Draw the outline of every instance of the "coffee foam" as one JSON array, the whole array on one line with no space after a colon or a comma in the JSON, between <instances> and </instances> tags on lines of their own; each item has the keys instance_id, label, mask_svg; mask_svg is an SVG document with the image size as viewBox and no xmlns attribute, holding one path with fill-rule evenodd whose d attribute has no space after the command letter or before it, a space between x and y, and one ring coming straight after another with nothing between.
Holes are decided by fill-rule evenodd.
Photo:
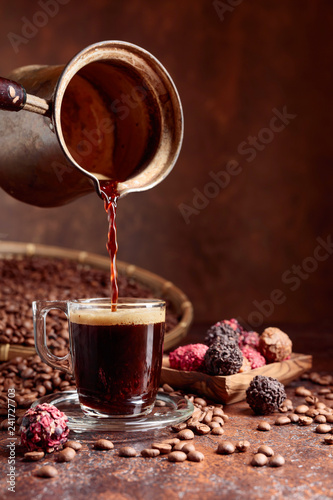
<instances>
[{"instance_id":1,"label":"coffee foam","mask_svg":"<svg viewBox=\"0 0 333 500\"><path fill-rule=\"evenodd\" d=\"M108 326L115 325L142 325L160 323L165 321L165 311L158 308L144 308L140 309L125 310L119 309L116 311L102 309L88 310L90 309L82 310L72 311L70 315L70 320L72 323L88 325Z\"/></svg>"}]
</instances>

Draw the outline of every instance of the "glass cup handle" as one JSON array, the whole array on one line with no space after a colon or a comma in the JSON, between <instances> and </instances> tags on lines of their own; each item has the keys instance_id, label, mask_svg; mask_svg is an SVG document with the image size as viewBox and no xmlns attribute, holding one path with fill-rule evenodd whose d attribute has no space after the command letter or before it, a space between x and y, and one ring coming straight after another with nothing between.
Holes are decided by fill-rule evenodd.
<instances>
[{"instance_id":1,"label":"glass cup handle","mask_svg":"<svg viewBox=\"0 0 333 500\"><path fill-rule=\"evenodd\" d=\"M73 374L70 351L65 356L61 357L54 355L47 346L46 318L49 311L54 309L58 309L65 313L69 324L68 301L36 301L32 303L34 328L35 346L38 354L42 360L53 368L62 370L72 376Z\"/></svg>"}]
</instances>

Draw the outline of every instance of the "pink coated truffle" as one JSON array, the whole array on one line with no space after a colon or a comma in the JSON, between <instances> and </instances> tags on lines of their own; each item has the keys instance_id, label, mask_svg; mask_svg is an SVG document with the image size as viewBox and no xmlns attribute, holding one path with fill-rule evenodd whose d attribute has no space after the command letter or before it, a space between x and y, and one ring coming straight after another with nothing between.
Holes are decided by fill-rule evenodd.
<instances>
[{"instance_id":1,"label":"pink coated truffle","mask_svg":"<svg viewBox=\"0 0 333 500\"><path fill-rule=\"evenodd\" d=\"M208 349L208 346L203 344L197 343L199 344L191 344L179 347L170 353L169 352L169 357L170 367L174 369L189 371L204 371L204 358L205 354Z\"/></svg>"},{"instance_id":2,"label":"pink coated truffle","mask_svg":"<svg viewBox=\"0 0 333 500\"><path fill-rule=\"evenodd\" d=\"M260 352L253 348L249 346L245 346L240 348L244 357L249 361L251 365L251 369L254 369L259 368L265 365L266 365L266 361L264 357L260 354Z\"/></svg>"},{"instance_id":3,"label":"pink coated truffle","mask_svg":"<svg viewBox=\"0 0 333 500\"><path fill-rule=\"evenodd\" d=\"M69 429L67 425L68 419L66 415L53 405L51 405L44 403L28 409L24 415L20 429L21 433L21 444L23 445L31 451L40 450L50 453L58 449L63 444L68 440Z\"/></svg>"},{"instance_id":4,"label":"pink coated truffle","mask_svg":"<svg viewBox=\"0 0 333 500\"><path fill-rule=\"evenodd\" d=\"M243 330L243 331L240 335L239 340L239 344L240 348L247 346L251 347L256 350L258 350L259 346L259 341L260 337L258 333L254 331L247 331Z\"/></svg>"}]
</instances>

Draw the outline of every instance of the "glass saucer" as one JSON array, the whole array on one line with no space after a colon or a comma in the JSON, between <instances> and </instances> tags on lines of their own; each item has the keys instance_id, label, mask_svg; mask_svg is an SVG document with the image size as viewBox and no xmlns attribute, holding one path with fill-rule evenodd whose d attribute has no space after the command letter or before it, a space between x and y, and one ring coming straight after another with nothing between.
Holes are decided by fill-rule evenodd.
<instances>
[{"instance_id":1,"label":"glass saucer","mask_svg":"<svg viewBox=\"0 0 333 500\"><path fill-rule=\"evenodd\" d=\"M44 403L52 404L62 411L64 411L68 417L68 426L71 430L76 432L93 431L142 431L156 429L176 424L188 419L193 412L194 408L192 403L186 399L180 396L171 396L166 393L158 393L156 399L165 403L165 406L155 406L150 414L136 418L132 417L126 420L117 418L97 418L88 416L83 413L80 407L77 392L75 391L66 391L44 396L34 402L31 407Z\"/></svg>"}]
</instances>

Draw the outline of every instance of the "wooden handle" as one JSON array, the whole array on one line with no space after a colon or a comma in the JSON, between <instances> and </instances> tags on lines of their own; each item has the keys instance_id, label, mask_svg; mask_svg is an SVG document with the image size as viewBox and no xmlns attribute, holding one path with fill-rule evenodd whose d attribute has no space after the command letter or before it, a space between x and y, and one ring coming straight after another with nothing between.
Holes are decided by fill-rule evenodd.
<instances>
[{"instance_id":1,"label":"wooden handle","mask_svg":"<svg viewBox=\"0 0 333 500\"><path fill-rule=\"evenodd\" d=\"M18 111L22 109L26 101L26 92L24 88L19 84L13 81L0 77L0 109L11 111Z\"/></svg>"}]
</instances>

